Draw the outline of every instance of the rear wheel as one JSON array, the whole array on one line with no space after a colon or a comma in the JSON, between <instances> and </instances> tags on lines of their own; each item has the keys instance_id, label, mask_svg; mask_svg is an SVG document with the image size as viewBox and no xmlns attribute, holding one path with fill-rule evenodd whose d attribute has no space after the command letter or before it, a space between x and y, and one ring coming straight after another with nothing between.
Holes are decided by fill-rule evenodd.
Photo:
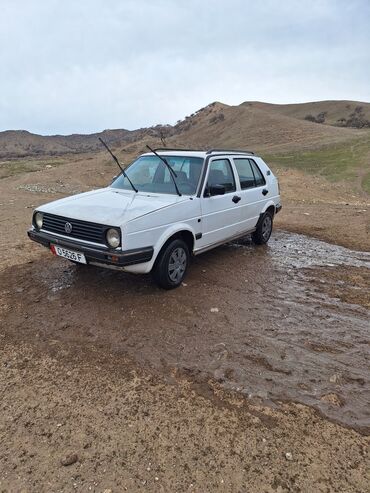
<instances>
[{"instance_id":1,"label":"rear wheel","mask_svg":"<svg viewBox=\"0 0 370 493\"><path fill-rule=\"evenodd\" d=\"M174 239L163 248L158 257L152 271L152 275L156 283L161 287L165 289L172 289L178 287L184 279L187 269L189 261L189 250L185 242L180 239Z\"/></svg>"},{"instance_id":2,"label":"rear wheel","mask_svg":"<svg viewBox=\"0 0 370 493\"><path fill-rule=\"evenodd\" d=\"M252 238L255 243L260 245L262 244L266 244L271 236L273 224L273 217L272 212L266 211L258 223L256 231L252 234Z\"/></svg>"}]
</instances>

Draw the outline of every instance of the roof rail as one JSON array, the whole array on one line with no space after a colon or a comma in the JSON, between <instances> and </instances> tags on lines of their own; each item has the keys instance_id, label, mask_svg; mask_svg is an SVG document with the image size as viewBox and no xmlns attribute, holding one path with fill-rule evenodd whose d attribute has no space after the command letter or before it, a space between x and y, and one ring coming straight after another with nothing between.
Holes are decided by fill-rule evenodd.
<instances>
[{"instance_id":1,"label":"roof rail","mask_svg":"<svg viewBox=\"0 0 370 493\"><path fill-rule=\"evenodd\" d=\"M181 148L173 148L162 147L154 149L156 152L161 151L189 151L204 152L204 150L195 149Z\"/></svg>"},{"instance_id":2,"label":"roof rail","mask_svg":"<svg viewBox=\"0 0 370 493\"><path fill-rule=\"evenodd\" d=\"M246 150L234 149L215 148L207 150L206 154L218 153L222 152L222 153L226 152L242 154L247 154L254 155L254 152Z\"/></svg>"}]
</instances>

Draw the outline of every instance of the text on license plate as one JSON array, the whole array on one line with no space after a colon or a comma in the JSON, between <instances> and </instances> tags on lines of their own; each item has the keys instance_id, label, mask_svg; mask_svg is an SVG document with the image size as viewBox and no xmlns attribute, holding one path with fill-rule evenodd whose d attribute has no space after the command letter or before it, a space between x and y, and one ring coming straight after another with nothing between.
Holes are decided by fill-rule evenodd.
<instances>
[{"instance_id":1,"label":"text on license plate","mask_svg":"<svg viewBox=\"0 0 370 493\"><path fill-rule=\"evenodd\" d=\"M55 245L51 245L51 248L52 252L59 256L63 257L70 260L81 263L86 264L87 262L84 254L79 252L74 251Z\"/></svg>"}]
</instances>

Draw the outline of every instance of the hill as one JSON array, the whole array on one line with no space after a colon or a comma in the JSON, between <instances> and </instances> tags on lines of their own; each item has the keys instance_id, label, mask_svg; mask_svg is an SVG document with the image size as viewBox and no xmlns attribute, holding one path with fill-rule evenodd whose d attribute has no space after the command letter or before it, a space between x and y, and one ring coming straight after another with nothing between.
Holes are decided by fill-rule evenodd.
<instances>
[{"instance_id":1,"label":"hill","mask_svg":"<svg viewBox=\"0 0 370 493\"><path fill-rule=\"evenodd\" d=\"M157 127L146 129L140 129L131 131L126 129L108 130L99 133L89 134L82 134L43 136L35 134L22 130L11 130L0 132L0 158L11 159L31 156L35 157L40 156L58 156L73 153L93 152L101 149L101 144L98 139L100 137L111 146L126 144L140 140L145 135L157 135Z\"/></svg>"},{"instance_id":2,"label":"hill","mask_svg":"<svg viewBox=\"0 0 370 493\"><path fill-rule=\"evenodd\" d=\"M201 109L174 125L158 126L133 130L119 129L86 135L82 134L43 136L24 131L10 131L0 132L0 159L10 159L31 156L58 156L71 153L93 152L102 148L97 137L101 137L114 147L121 147L136 143L138 150L149 139L161 144L161 137L165 137L168 144L175 145L179 144L204 147L225 146L252 147L260 151L269 149L278 150L319 147L349 140L361 136L365 130L335 127L329 124L337 122L338 118L347 119L356 108L361 107L362 114L370 119L370 103L340 101L323 101L321 102L286 105L279 105L257 102L245 102L238 106L230 106L216 102ZM317 115L321 112L326 113L325 126L304 119L307 114Z\"/></svg>"},{"instance_id":3,"label":"hill","mask_svg":"<svg viewBox=\"0 0 370 493\"><path fill-rule=\"evenodd\" d=\"M293 104L275 104L260 102L248 102L242 103L242 106L253 108L276 113L293 118L331 125L358 128L370 127L370 103L357 101L341 100L338 101L332 100L322 101Z\"/></svg>"},{"instance_id":4,"label":"hill","mask_svg":"<svg viewBox=\"0 0 370 493\"><path fill-rule=\"evenodd\" d=\"M321 125L281 114L274 110L269 110L268 106L260 107L243 103L238 106L229 106L217 102L211 104L185 119L174 127L174 134L169 138L169 142L180 142L186 145L193 145L200 147L225 146L247 148L251 148L260 152L268 150L281 151L292 149L304 149L320 147L350 140L360 136L369 134L367 130L361 130L335 127L327 125Z\"/></svg>"}]
</instances>

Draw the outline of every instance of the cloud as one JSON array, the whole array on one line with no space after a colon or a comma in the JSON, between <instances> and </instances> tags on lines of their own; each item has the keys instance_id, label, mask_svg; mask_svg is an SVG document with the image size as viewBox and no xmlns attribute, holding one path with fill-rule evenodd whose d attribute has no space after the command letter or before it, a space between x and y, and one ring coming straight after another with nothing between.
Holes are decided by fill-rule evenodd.
<instances>
[{"instance_id":1,"label":"cloud","mask_svg":"<svg viewBox=\"0 0 370 493\"><path fill-rule=\"evenodd\" d=\"M369 100L370 52L370 36L368 26L370 4L366 0L346 1L315 0L298 2L289 0L284 2L269 0L260 5L255 2L236 0L223 1L117 0L57 0L3 1L0 22L0 129L21 128L44 134L82 132L91 132L107 128L134 128L159 123L172 123L208 103L216 100L235 105L246 100L260 100L283 103L323 99L348 99Z\"/></svg>"}]
</instances>

